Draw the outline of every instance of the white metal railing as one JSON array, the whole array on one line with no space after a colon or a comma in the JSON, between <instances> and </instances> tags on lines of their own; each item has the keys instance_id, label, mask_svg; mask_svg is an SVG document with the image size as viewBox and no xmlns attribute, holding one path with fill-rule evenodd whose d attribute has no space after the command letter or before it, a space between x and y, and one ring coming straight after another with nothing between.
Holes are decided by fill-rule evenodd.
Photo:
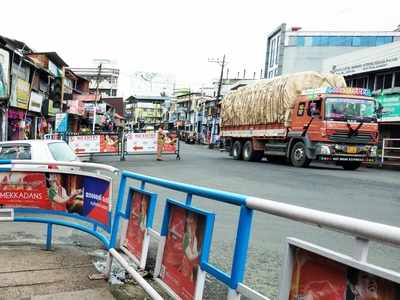
<instances>
[{"instance_id":1,"label":"white metal railing","mask_svg":"<svg viewBox=\"0 0 400 300\"><path fill-rule=\"evenodd\" d=\"M383 165L385 161L385 159L390 159L399 160L400 162L400 138L384 138L382 142L382 144L381 165ZM398 146L393 145L394 143L395 145L397 141ZM397 150L398 154L396 156L396 152Z\"/></svg>"}]
</instances>

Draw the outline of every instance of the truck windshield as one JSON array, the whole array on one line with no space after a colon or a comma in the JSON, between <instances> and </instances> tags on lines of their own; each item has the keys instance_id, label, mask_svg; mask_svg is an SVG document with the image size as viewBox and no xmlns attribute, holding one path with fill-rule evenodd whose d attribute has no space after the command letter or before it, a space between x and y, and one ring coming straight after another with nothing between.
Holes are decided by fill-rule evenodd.
<instances>
[{"instance_id":1,"label":"truck windshield","mask_svg":"<svg viewBox=\"0 0 400 300\"><path fill-rule=\"evenodd\" d=\"M342 121L348 121L348 120L364 122L376 122L375 104L373 100L362 99L348 98L327 98L325 102L325 120Z\"/></svg>"}]
</instances>

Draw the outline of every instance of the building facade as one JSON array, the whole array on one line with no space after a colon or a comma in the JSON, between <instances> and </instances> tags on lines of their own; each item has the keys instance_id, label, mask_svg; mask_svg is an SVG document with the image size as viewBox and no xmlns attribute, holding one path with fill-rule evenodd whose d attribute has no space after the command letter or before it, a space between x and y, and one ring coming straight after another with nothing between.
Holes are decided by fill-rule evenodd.
<instances>
[{"instance_id":1,"label":"building facade","mask_svg":"<svg viewBox=\"0 0 400 300\"><path fill-rule=\"evenodd\" d=\"M400 41L400 32L396 31L304 31L299 27L289 27L285 24L282 24L268 35L264 77L269 79L274 77L291 73L306 71L313 71L322 72L322 61L327 58L332 57L366 48L374 47Z\"/></svg>"}]
</instances>

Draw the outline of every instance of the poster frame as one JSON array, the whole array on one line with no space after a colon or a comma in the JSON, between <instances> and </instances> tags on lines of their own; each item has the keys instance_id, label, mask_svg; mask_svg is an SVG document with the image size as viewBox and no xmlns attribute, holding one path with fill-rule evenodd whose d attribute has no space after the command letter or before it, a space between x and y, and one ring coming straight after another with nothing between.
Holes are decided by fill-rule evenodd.
<instances>
[{"instance_id":1,"label":"poster frame","mask_svg":"<svg viewBox=\"0 0 400 300\"><path fill-rule=\"evenodd\" d=\"M130 187L128 193L125 210L123 213L123 216L126 221L126 224L121 231L120 245L120 249L133 261L135 265L141 269L145 269L149 247L150 241L150 236L149 229L151 229L153 225L154 217L156 208L157 200L157 193L151 192L145 190L140 188ZM129 250L125 245L125 241L127 233L128 228L129 220L131 213L133 201L133 197L134 193L140 193L149 196L149 204L146 223L146 229L143 241L142 252L141 257L137 257L132 253Z\"/></svg>"},{"instance_id":2,"label":"poster frame","mask_svg":"<svg viewBox=\"0 0 400 300\"><path fill-rule=\"evenodd\" d=\"M400 284L400 273L374 265L365 261L358 260L352 257L320 246L306 241L294 238L288 237L285 244L285 254L284 261L281 272L278 296L278 300L285 300L289 299L294 261L295 249L302 249L330 260L358 270L366 272L381 278L387 280Z\"/></svg>"},{"instance_id":3,"label":"poster frame","mask_svg":"<svg viewBox=\"0 0 400 300\"><path fill-rule=\"evenodd\" d=\"M160 235L161 237L158 246L157 256L154 271L154 278L169 295L175 299L182 300L169 285L163 281L160 277L161 266L163 258L166 241L166 237L168 234L168 229L171 215L171 211L174 206L185 209L187 211L205 216L205 224L201 249L199 260L198 272L196 278L195 290L193 299L202 299L206 275L205 277L204 265L208 263L215 218L215 214L196 207L191 206L167 197L166 201Z\"/></svg>"},{"instance_id":4,"label":"poster frame","mask_svg":"<svg viewBox=\"0 0 400 300\"><path fill-rule=\"evenodd\" d=\"M101 141L101 136L110 136L117 137L117 150L115 151L110 151L104 152L98 151L84 152L77 153L74 151L78 156L82 156L95 154L100 155L119 156L121 151L121 136L119 133L113 132L108 133L106 132L100 132L102 133L88 134L74 134L68 133L67 136L67 142L70 146L70 142L71 138L78 137L86 137L90 136L93 137L98 136L99 138L99 147L100 149Z\"/></svg>"},{"instance_id":5,"label":"poster frame","mask_svg":"<svg viewBox=\"0 0 400 300\"><path fill-rule=\"evenodd\" d=\"M74 171L58 169L55 170L51 169L42 169L25 167L21 168L15 168L7 169L9 168L0 169L0 173L15 172L37 173L52 174L58 174L71 175L84 176L104 180L109 183L109 195L108 216L107 214L108 221L106 225L94 219L85 217L77 214L69 213L61 211L44 209L32 207L7 207L7 209L12 209L14 213L21 214L42 214L49 215L62 216L87 222L101 228L107 232L107 233L111 233L112 213L112 197L113 193L112 180L110 177L104 175L81 171L75 170Z\"/></svg>"}]
</instances>

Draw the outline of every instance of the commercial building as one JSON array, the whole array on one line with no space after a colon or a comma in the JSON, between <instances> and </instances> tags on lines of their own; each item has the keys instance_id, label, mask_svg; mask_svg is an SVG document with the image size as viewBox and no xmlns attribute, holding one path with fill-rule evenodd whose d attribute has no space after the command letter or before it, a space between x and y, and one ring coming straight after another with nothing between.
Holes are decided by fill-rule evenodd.
<instances>
[{"instance_id":1,"label":"commercial building","mask_svg":"<svg viewBox=\"0 0 400 300\"><path fill-rule=\"evenodd\" d=\"M379 121L381 138L400 138L400 42L395 42L390 44L361 50L342 55L329 58L323 61L323 71L339 74L345 77L348 86L353 87L367 88L371 89L373 94L382 106L382 115Z\"/></svg>"},{"instance_id":2,"label":"commercial building","mask_svg":"<svg viewBox=\"0 0 400 300\"><path fill-rule=\"evenodd\" d=\"M306 71L314 71L321 72L323 60L331 57L356 51L361 49L374 47L400 41L400 31L304 31L299 27L289 27L285 24L282 24L268 35L264 78L272 78L281 75L297 72Z\"/></svg>"}]
</instances>

